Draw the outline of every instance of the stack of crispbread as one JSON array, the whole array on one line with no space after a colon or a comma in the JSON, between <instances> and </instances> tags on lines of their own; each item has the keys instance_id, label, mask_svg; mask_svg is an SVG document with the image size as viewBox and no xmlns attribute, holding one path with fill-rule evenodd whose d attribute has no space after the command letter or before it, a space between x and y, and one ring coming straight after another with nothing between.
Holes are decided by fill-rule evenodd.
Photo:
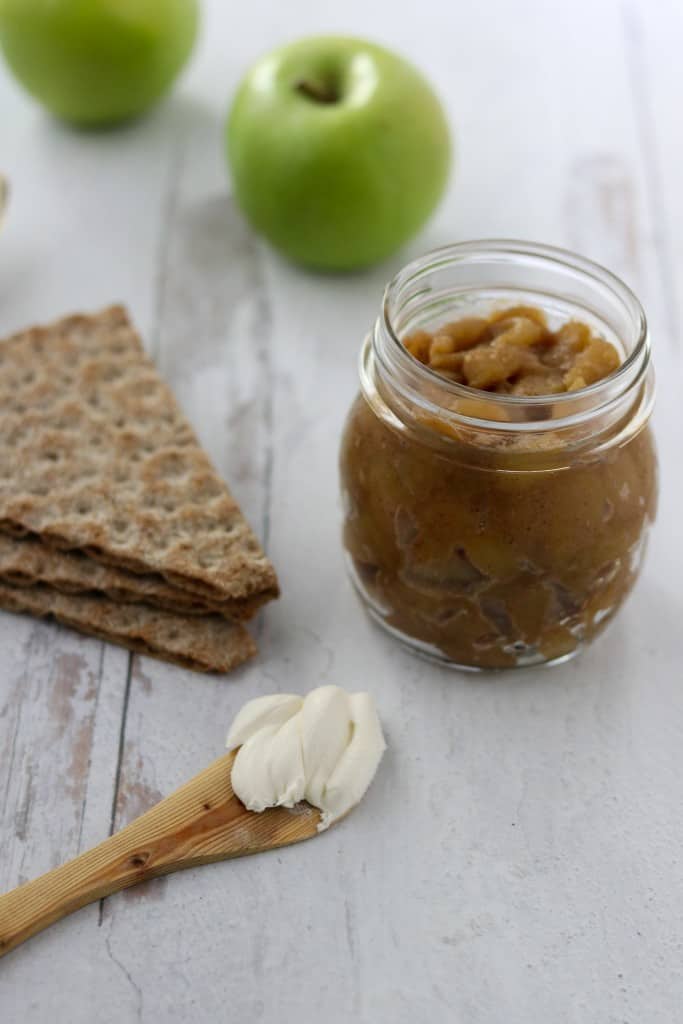
<instances>
[{"instance_id":1,"label":"stack of crispbread","mask_svg":"<svg viewBox=\"0 0 683 1024\"><path fill-rule=\"evenodd\" d=\"M145 353L123 307L112 307L95 316L73 316L46 327L32 328L0 342L0 608L55 618L81 631L203 671L227 671L255 653L255 644L241 622L279 592L276 575L234 499L206 456L172 394Z\"/></svg>"}]
</instances>

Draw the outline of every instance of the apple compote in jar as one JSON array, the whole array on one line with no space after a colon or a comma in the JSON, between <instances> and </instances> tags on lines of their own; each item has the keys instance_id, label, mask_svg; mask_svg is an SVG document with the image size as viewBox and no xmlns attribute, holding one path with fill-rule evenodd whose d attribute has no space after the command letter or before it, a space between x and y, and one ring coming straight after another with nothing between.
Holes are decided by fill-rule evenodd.
<instances>
[{"instance_id":1,"label":"apple compote in jar","mask_svg":"<svg viewBox=\"0 0 683 1024\"><path fill-rule=\"evenodd\" d=\"M382 626L413 649L457 668L502 668L565 660L597 635L620 608L636 580L657 496L656 458L649 420L654 397L646 321L638 300L624 284L602 267L561 250L519 242L462 243L433 253L407 267L388 285L381 314L360 355L361 392L350 411L342 440L341 477L345 515L344 542L351 577L366 608Z\"/></svg>"}]
</instances>

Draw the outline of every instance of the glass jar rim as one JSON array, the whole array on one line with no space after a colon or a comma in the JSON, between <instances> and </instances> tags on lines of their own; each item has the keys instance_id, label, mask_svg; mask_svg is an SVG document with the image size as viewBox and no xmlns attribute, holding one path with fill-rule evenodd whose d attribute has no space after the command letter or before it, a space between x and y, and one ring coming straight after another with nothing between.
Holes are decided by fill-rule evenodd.
<instances>
[{"instance_id":1,"label":"glass jar rim","mask_svg":"<svg viewBox=\"0 0 683 1024\"><path fill-rule=\"evenodd\" d=\"M644 310L635 293L617 276L599 263L560 247L520 240L495 238L459 242L434 249L410 262L393 277L385 288L379 322L390 339L389 361L415 381L439 386L447 397L461 400L484 399L494 407L518 411L547 406L550 400L557 408L567 408L567 417L573 421L595 413L603 404L602 398L608 403L621 396L643 377L649 363L650 345L648 326ZM559 394L526 396L501 394L477 389L449 380L421 363L410 354L396 332L392 320L391 304L406 287L419 281L420 277L459 262L475 262L502 256L541 261L545 264L577 273L583 278L605 288L622 304L633 324L636 336L635 344L619 367L606 377L584 388ZM497 420L483 420L460 413L463 420L500 429L504 424ZM542 428L542 422L536 419L534 424L509 423L510 427ZM582 401L583 414L575 412L577 400Z\"/></svg>"}]
</instances>

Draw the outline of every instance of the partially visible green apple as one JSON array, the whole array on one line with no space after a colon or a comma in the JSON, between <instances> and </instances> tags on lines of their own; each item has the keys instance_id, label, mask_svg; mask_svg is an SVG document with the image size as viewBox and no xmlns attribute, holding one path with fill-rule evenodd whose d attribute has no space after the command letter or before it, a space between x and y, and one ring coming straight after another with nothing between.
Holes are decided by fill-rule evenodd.
<instances>
[{"instance_id":1,"label":"partially visible green apple","mask_svg":"<svg viewBox=\"0 0 683 1024\"><path fill-rule=\"evenodd\" d=\"M434 209L446 186L450 160L449 130L443 110L427 82L413 66L395 54L368 42L348 37L314 37L281 48L258 61L241 84L227 121L227 145L236 199L254 227L290 259L313 268L343 270L370 265L390 255L416 233Z\"/></svg>"},{"instance_id":2,"label":"partially visible green apple","mask_svg":"<svg viewBox=\"0 0 683 1024\"><path fill-rule=\"evenodd\" d=\"M141 113L158 99L169 87L189 56L196 36L198 21L198 0L0 0L0 44L9 66L23 86L51 112L64 119L81 125L97 125L117 122Z\"/></svg>"}]
</instances>

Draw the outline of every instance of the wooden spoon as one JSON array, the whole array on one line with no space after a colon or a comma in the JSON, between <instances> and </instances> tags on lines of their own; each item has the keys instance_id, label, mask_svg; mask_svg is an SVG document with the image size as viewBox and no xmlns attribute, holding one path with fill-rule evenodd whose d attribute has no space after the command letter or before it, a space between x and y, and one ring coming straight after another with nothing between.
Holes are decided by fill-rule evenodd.
<instances>
[{"instance_id":1,"label":"wooden spoon","mask_svg":"<svg viewBox=\"0 0 683 1024\"><path fill-rule=\"evenodd\" d=\"M145 880L186 868L259 852L299 842L316 835L321 813L304 802L291 809L274 808L258 814L247 810L233 793L230 778L234 755L232 751L218 759L208 768L126 827L97 846L63 865L0 896L0 957L38 932L81 907Z\"/></svg>"}]
</instances>

